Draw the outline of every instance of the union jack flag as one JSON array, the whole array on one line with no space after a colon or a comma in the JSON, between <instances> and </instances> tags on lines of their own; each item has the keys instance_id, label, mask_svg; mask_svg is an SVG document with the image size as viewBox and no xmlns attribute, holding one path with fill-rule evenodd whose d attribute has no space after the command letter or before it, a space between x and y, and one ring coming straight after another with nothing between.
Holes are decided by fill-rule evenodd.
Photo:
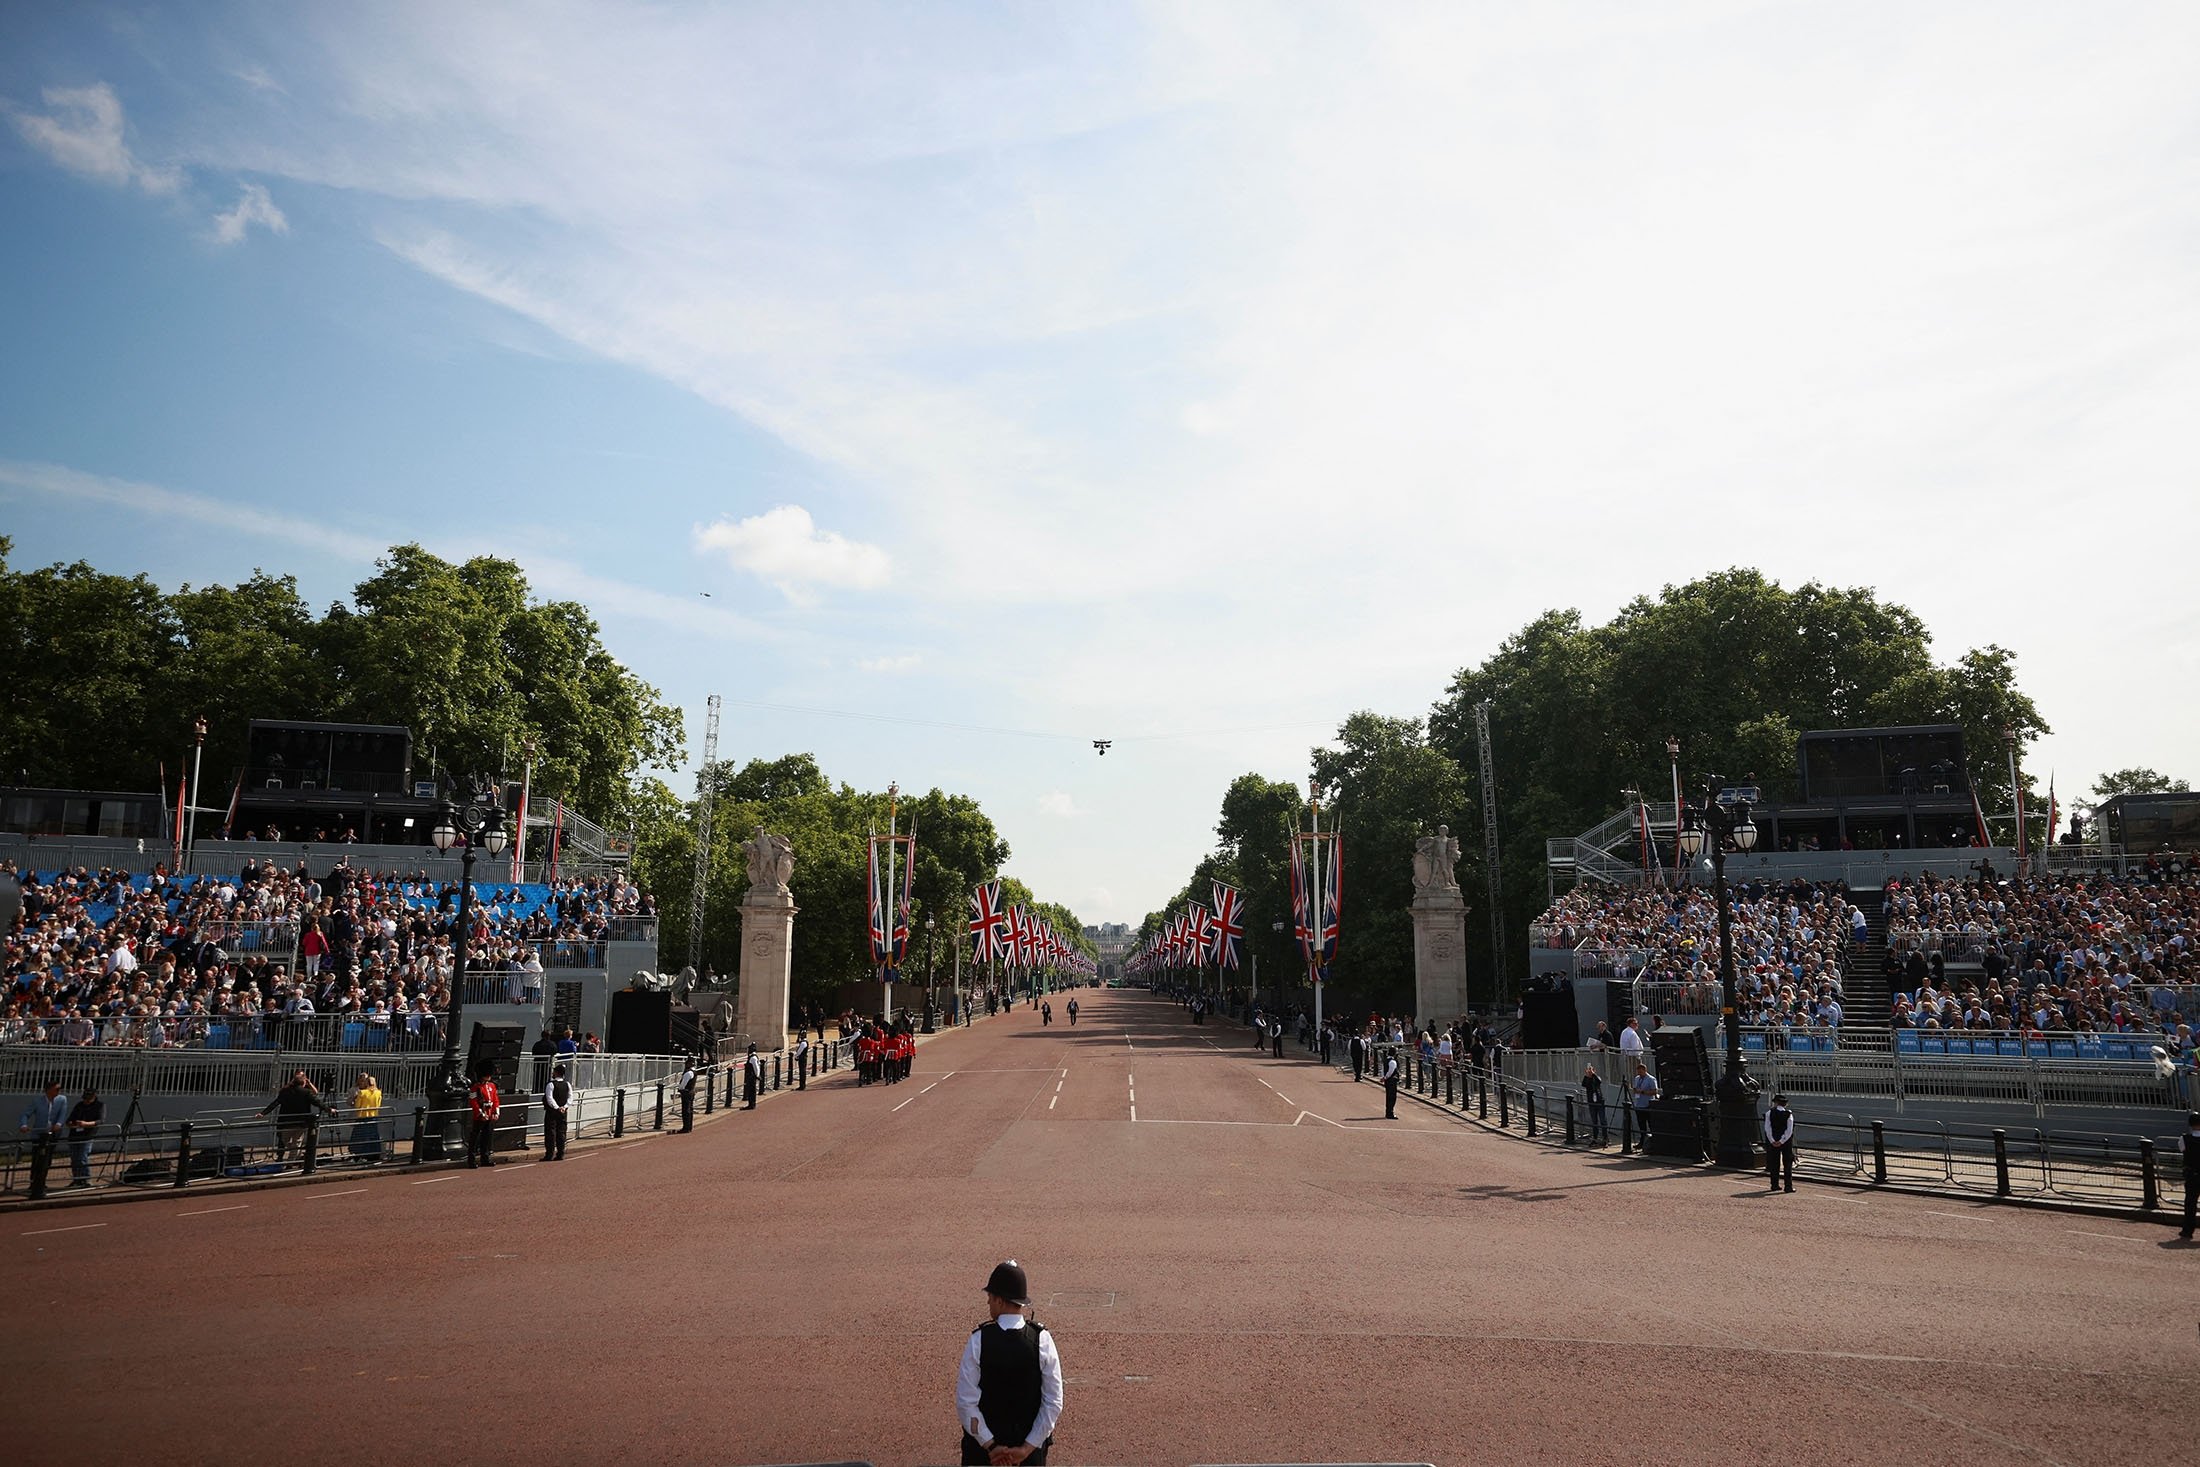
<instances>
[{"instance_id":1,"label":"union jack flag","mask_svg":"<svg viewBox=\"0 0 2200 1467\"><path fill-rule=\"evenodd\" d=\"M913 818L909 834L901 838L903 862L901 888L897 898L893 936L893 964L898 968L906 961L911 941L914 876L916 845L916 826Z\"/></svg>"},{"instance_id":2,"label":"union jack flag","mask_svg":"<svg viewBox=\"0 0 2200 1467\"><path fill-rule=\"evenodd\" d=\"M1192 961L1195 966L1203 966L1213 945L1214 917L1207 907L1195 903L1187 908L1187 923L1193 946Z\"/></svg>"},{"instance_id":3,"label":"union jack flag","mask_svg":"<svg viewBox=\"0 0 2200 1467\"><path fill-rule=\"evenodd\" d=\"M1010 907L1010 933L1012 962L1019 967L1028 967L1031 961L1034 927L1029 916L1020 905Z\"/></svg>"},{"instance_id":4,"label":"union jack flag","mask_svg":"<svg viewBox=\"0 0 2200 1467\"><path fill-rule=\"evenodd\" d=\"M889 966L892 961L892 946L889 938L887 913L888 903L880 859L880 839L874 835L868 842L868 934L871 958L875 966Z\"/></svg>"},{"instance_id":5,"label":"union jack flag","mask_svg":"<svg viewBox=\"0 0 2200 1467\"><path fill-rule=\"evenodd\" d=\"M1232 970L1238 969L1244 931L1244 915L1241 895L1238 891L1216 881L1213 885L1213 916L1210 931L1210 956L1220 969Z\"/></svg>"},{"instance_id":6,"label":"union jack flag","mask_svg":"<svg viewBox=\"0 0 2200 1467\"><path fill-rule=\"evenodd\" d=\"M977 884L969 900L971 915L968 927L972 945L974 963L989 963L998 958L1005 957L1008 944L1005 932L1007 918L1001 902L1001 884L998 880Z\"/></svg>"},{"instance_id":7,"label":"union jack flag","mask_svg":"<svg viewBox=\"0 0 2200 1467\"><path fill-rule=\"evenodd\" d=\"M1314 937L1310 916L1309 884L1300 838L1294 837L1290 850L1290 890L1294 939L1310 969L1315 967Z\"/></svg>"},{"instance_id":8,"label":"union jack flag","mask_svg":"<svg viewBox=\"0 0 2200 1467\"><path fill-rule=\"evenodd\" d=\"M1323 894L1320 941L1322 965L1325 971L1336 955L1340 933L1342 858L1342 839L1340 829L1330 836L1326 889Z\"/></svg>"}]
</instances>

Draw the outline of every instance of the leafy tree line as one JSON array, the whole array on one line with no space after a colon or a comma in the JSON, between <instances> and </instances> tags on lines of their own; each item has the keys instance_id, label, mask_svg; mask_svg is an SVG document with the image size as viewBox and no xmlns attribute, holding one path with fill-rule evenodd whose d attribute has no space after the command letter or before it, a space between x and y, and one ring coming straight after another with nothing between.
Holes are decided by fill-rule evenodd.
<instances>
[{"instance_id":1,"label":"leafy tree line","mask_svg":"<svg viewBox=\"0 0 2200 1467\"><path fill-rule=\"evenodd\" d=\"M1447 823L1462 842L1459 879L1468 899L1470 984L1482 996L1494 992L1475 707L1489 702L1509 982L1526 972L1525 929L1546 904L1545 841L1576 834L1621 809L1627 788L1669 800L1668 736L1680 738L1684 784L1714 772L1735 780L1751 774L1773 800L1795 795L1797 736L1808 729L1953 722L1963 728L1972 781L1984 792L2007 789L2003 729L2015 732L2021 749L2050 729L2016 682L2014 653L1992 644L1938 663L1921 618L1869 591L1810 583L1789 591L1754 570L1734 569L1634 599L1605 625L1589 625L1577 610L1550 610L1505 639L1487 658L1458 672L1424 719L1355 712L1312 757L1313 780L1345 829L1345 915L1333 996L1396 1010L1412 1006L1411 861L1414 837ZM1242 878L1256 940L1289 915L1284 832L1301 807L1296 789L1246 774L1229 786L1215 853L1204 859L1176 903L1205 894L1209 875L1227 871ZM1257 788L1268 792L1261 828L1250 831L1240 818ZM2028 791L2028 809L2043 812L2044 802ZM1983 794L1990 811L2008 802Z\"/></svg>"},{"instance_id":2,"label":"leafy tree line","mask_svg":"<svg viewBox=\"0 0 2200 1467\"><path fill-rule=\"evenodd\" d=\"M682 716L610 655L587 608L574 601L536 601L518 564L486 555L455 565L411 544L394 546L351 596L315 615L292 578L259 572L239 584L163 590L146 576L106 574L81 561L19 571L8 564L11 542L0 536L0 678L10 693L0 712L0 779L37 786L153 790L165 765L174 779L202 715L209 723L203 764L210 787L243 766L248 720L270 718L404 725L412 730L420 769L517 773L530 735L539 745L534 784L608 826L621 827L668 797L649 771L673 768L683 756Z\"/></svg>"},{"instance_id":3,"label":"leafy tree line","mask_svg":"<svg viewBox=\"0 0 2200 1467\"><path fill-rule=\"evenodd\" d=\"M790 888L799 911L793 952L795 1000L832 1005L842 985L874 976L868 948L868 835L888 829L889 795L832 783L808 752L711 770L714 806L701 959L716 974L737 973L740 936L738 906L749 884L742 844L759 828L789 838L795 858ZM976 884L997 877L1011 850L974 798L935 790L901 796L896 813L899 830L917 829L911 951L903 972L908 982L925 975L929 937L931 963L941 984L951 974L957 934L965 929L967 897ZM666 800L645 824L636 863L638 881L660 898L660 964L675 971L686 963L695 860L696 806ZM1061 935L1092 955L1080 918L1063 905L1039 902L1021 881L1005 878L1004 898L1043 915Z\"/></svg>"}]
</instances>

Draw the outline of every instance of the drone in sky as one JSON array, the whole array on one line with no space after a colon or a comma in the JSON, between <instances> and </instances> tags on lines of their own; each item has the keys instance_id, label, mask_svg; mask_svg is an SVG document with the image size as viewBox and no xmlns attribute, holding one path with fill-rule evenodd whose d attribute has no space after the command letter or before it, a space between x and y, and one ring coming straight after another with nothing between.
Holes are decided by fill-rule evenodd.
<instances>
[{"instance_id":1,"label":"drone in sky","mask_svg":"<svg viewBox=\"0 0 2200 1467\"><path fill-rule=\"evenodd\" d=\"M1113 741L1104 739L1094 739L1092 744L1096 751L1101 757L1105 756Z\"/></svg>"}]
</instances>

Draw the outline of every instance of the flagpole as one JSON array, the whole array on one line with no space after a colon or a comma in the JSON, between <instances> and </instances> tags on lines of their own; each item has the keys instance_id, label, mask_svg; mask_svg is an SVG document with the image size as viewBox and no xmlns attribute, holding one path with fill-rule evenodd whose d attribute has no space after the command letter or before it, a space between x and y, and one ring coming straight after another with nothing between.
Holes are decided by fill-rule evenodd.
<instances>
[{"instance_id":1,"label":"flagpole","mask_svg":"<svg viewBox=\"0 0 2200 1467\"><path fill-rule=\"evenodd\" d=\"M886 960L882 966L883 1000L883 1022L890 1026L892 1021L892 981L894 950L895 910L892 904L898 900L898 884L896 880L896 823L898 808L898 783L889 783L889 804L888 870L880 899L882 904L881 919L885 932Z\"/></svg>"},{"instance_id":2,"label":"flagpole","mask_svg":"<svg viewBox=\"0 0 2200 1467\"><path fill-rule=\"evenodd\" d=\"M1322 1026L1325 986L1322 975L1324 902L1322 887L1325 875L1320 849L1318 785L1310 778L1309 785L1311 822L1312 902L1308 916L1311 931L1310 958L1315 994L1315 1016L1317 1033Z\"/></svg>"}]
</instances>

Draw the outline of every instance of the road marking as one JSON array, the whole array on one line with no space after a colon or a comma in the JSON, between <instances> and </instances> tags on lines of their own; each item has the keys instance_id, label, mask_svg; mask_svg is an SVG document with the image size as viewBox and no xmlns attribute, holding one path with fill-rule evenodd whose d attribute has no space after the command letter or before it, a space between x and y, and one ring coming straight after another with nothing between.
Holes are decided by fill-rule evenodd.
<instances>
[{"instance_id":1,"label":"road marking","mask_svg":"<svg viewBox=\"0 0 2200 1467\"><path fill-rule=\"evenodd\" d=\"M248 1204L237 1204L228 1206L176 1214L179 1217L192 1217L245 1209Z\"/></svg>"},{"instance_id":2,"label":"road marking","mask_svg":"<svg viewBox=\"0 0 2200 1467\"><path fill-rule=\"evenodd\" d=\"M1279 1099L1288 1104L1293 1104L1287 1096L1282 1095L1279 1090L1277 1093Z\"/></svg>"},{"instance_id":3,"label":"road marking","mask_svg":"<svg viewBox=\"0 0 2200 1467\"><path fill-rule=\"evenodd\" d=\"M411 1185L428 1185L457 1180L456 1174L447 1176L431 1178L414 1181Z\"/></svg>"},{"instance_id":4,"label":"road marking","mask_svg":"<svg viewBox=\"0 0 2200 1467\"><path fill-rule=\"evenodd\" d=\"M1262 1077L1256 1076L1256 1079L1267 1088L1274 1089L1272 1085Z\"/></svg>"},{"instance_id":5,"label":"road marking","mask_svg":"<svg viewBox=\"0 0 2200 1467\"><path fill-rule=\"evenodd\" d=\"M892 1108L892 1112L897 1112L911 1103L918 1097L912 1096L896 1106Z\"/></svg>"},{"instance_id":6,"label":"road marking","mask_svg":"<svg viewBox=\"0 0 2200 1467\"><path fill-rule=\"evenodd\" d=\"M1135 1102L1129 1106L1129 1117L1132 1122L1136 1122L1138 1118L1136 1113Z\"/></svg>"},{"instance_id":7,"label":"road marking","mask_svg":"<svg viewBox=\"0 0 2200 1467\"><path fill-rule=\"evenodd\" d=\"M1920 1209L1924 1214L1945 1217L1965 1221L1973 1221L1973 1215L1967 1214L1957 1214L1950 1212L1928 1209Z\"/></svg>"},{"instance_id":8,"label":"road marking","mask_svg":"<svg viewBox=\"0 0 2200 1467\"><path fill-rule=\"evenodd\" d=\"M1059 1094L1050 1098L1049 1107L1050 1110L1054 1109L1058 1102Z\"/></svg>"},{"instance_id":9,"label":"road marking","mask_svg":"<svg viewBox=\"0 0 2200 1467\"><path fill-rule=\"evenodd\" d=\"M497 1165L508 1167L513 1170L525 1169L541 1164L537 1162L514 1163L504 1162Z\"/></svg>"},{"instance_id":10,"label":"road marking","mask_svg":"<svg viewBox=\"0 0 2200 1467\"><path fill-rule=\"evenodd\" d=\"M939 1082L935 1080L932 1084L925 1087L919 1092L919 1096L926 1093L929 1093L929 1090L935 1087Z\"/></svg>"},{"instance_id":11,"label":"road marking","mask_svg":"<svg viewBox=\"0 0 2200 1467\"><path fill-rule=\"evenodd\" d=\"M363 1194L369 1189L361 1188L328 1193L307 1193L308 1200L318 1200L328 1198Z\"/></svg>"},{"instance_id":12,"label":"road marking","mask_svg":"<svg viewBox=\"0 0 2200 1467\"><path fill-rule=\"evenodd\" d=\"M1308 1110L1302 1110L1292 1124L1295 1126L1309 1116L1341 1129L1346 1128L1341 1123Z\"/></svg>"},{"instance_id":13,"label":"road marking","mask_svg":"<svg viewBox=\"0 0 2200 1467\"><path fill-rule=\"evenodd\" d=\"M64 1227L26 1231L20 1236L33 1236L46 1235L101 1228L106 1227L107 1223L91 1223Z\"/></svg>"},{"instance_id":14,"label":"road marking","mask_svg":"<svg viewBox=\"0 0 2200 1467\"><path fill-rule=\"evenodd\" d=\"M2065 1230L2072 1235L2089 1237L2114 1241L2145 1241L2144 1239L2136 1238L2129 1235L2113 1235L2102 1233L2071 1229Z\"/></svg>"}]
</instances>

